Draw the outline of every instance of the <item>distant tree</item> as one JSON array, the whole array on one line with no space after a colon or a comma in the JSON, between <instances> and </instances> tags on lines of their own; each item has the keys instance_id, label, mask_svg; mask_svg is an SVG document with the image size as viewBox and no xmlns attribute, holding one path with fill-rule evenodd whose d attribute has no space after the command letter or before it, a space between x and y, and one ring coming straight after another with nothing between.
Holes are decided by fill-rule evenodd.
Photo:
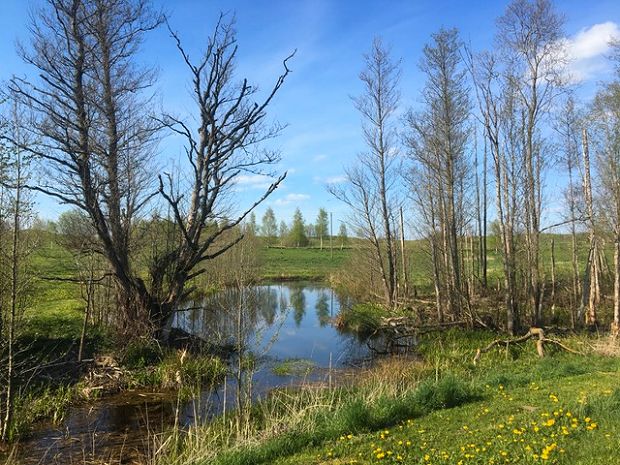
<instances>
[{"instance_id":1,"label":"distant tree","mask_svg":"<svg viewBox=\"0 0 620 465\"><path fill-rule=\"evenodd\" d=\"M268 244L273 244L278 236L278 228L274 211L270 206L265 212L262 218L262 224L260 230L261 235L265 238Z\"/></svg>"},{"instance_id":2,"label":"distant tree","mask_svg":"<svg viewBox=\"0 0 620 465\"><path fill-rule=\"evenodd\" d=\"M305 229L306 235L308 238L309 239L313 238L318 237L316 232L316 228L314 224L310 223L306 224L305 225Z\"/></svg>"},{"instance_id":3,"label":"distant tree","mask_svg":"<svg viewBox=\"0 0 620 465\"><path fill-rule=\"evenodd\" d=\"M257 235L258 229L256 220L256 216L254 212L251 212L248 216L248 218L245 223L244 226L243 231L244 233L253 237Z\"/></svg>"},{"instance_id":4,"label":"distant tree","mask_svg":"<svg viewBox=\"0 0 620 465\"><path fill-rule=\"evenodd\" d=\"M320 241L320 248L323 249L323 239L329 235L329 220L327 211L323 208L320 208L318 214L315 227L315 232Z\"/></svg>"},{"instance_id":5,"label":"distant tree","mask_svg":"<svg viewBox=\"0 0 620 465\"><path fill-rule=\"evenodd\" d=\"M288 236L288 245L295 247L304 247L308 245L309 241L306 235L304 219L302 214L299 208L297 208L294 213L293 220Z\"/></svg>"},{"instance_id":6,"label":"distant tree","mask_svg":"<svg viewBox=\"0 0 620 465\"><path fill-rule=\"evenodd\" d=\"M285 245L286 242L288 238L289 232L289 228L285 221L282 220L279 225L278 231L278 235L280 240L280 245Z\"/></svg>"},{"instance_id":7,"label":"distant tree","mask_svg":"<svg viewBox=\"0 0 620 465\"><path fill-rule=\"evenodd\" d=\"M345 223L341 221L338 234L338 241L340 244L340 248L343 249L345 245L349 243L347 228Z\"/></svg>"}]
</instances>

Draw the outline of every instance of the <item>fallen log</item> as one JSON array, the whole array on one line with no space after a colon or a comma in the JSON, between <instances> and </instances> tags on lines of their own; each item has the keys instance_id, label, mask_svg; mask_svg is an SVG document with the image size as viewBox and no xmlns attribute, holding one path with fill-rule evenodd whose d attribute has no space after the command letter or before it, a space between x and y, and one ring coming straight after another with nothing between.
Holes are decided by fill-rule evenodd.
<instances>
[{"instance_id":1,"label":"fallen log","mask_svg":"<svg viewBox=\"0 0 620 465\"><path fill-rule=\"evenodd\" d=\"M583 355L583 353L570 348L561 343L560 341L546 337L543 329L541 328L531 327L525 335L511 339L499 339L495 340L485 347L477 349L476 353L473 360L473 364L476 365L482 355L497 346L505 346L506 348L511 344L516 344L524 342L531 339L535 339L536 349L539 357L544 357L545 355L544 345L548 343L555 345L568 352L579 355Z\"/></svg>"}]
</instances>

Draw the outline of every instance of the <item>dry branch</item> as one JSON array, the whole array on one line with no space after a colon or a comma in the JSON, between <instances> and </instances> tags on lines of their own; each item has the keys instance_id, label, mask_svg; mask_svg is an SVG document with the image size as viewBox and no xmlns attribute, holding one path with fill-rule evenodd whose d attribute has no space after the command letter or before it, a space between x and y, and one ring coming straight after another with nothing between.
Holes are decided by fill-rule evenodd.
<instances>
[{"instance_id":1,"label":"dry branch","mask_svg":"<svg viewBox=\"0 0 620 465\"><path fill-rule=\"evenodd\" d=\"M508 339L499 339L495 340L485 347L477 349L476 354L473 360L475 366L480 359L482 354L487 352L497 346L503 346L507 347L512 344L518 344L526 341L530 339L536 339L535 341L538 354L541 358L545 356L544 348L544 344L548 343L553 344L568 352L579 355L583 355L583 354L566 346L559 341L554 339L550 339L545 337L544 329L533 327L524 335L516 338Z\"/></svg>"}]
</instances>

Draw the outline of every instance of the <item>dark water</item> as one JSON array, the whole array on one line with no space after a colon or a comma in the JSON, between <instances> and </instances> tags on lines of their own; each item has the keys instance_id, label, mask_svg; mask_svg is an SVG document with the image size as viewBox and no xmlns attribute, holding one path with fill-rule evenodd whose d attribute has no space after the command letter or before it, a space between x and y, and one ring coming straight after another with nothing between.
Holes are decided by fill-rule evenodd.
<instances>
[{"instance_id":1,"label":"dark water","mask_svg":"<svg viewBox=\"0 0 620 465\"><path fill-rule=\"evenodd\" d=\"M189 310L177 313L173 326L211 343L233 346L256 362L252 371L243 373L243 377L252 379L252 399L263 397L274 388L310 382L331 382L335 378L348 374L369 360L368 347L353 336L341 333L332 324L332 319L338 312L343 301L330 288L315 284L287 283L224 292L201 302L188 303ZM196 399L179 403L174 392L159 393L132 391L108 397L90 404L73 406L60 425L41 425L31 438L19 444L16 453L20 463L136 463L153 448L153 437L177 421L184 426L235 407L234 395L237 376L231 374L220 387L202 392ZM303 360L302 369L287 373L278 370L282 361ZM231 372L236 364L234 357L231 361Z\"/></svg>"}]
</instances>

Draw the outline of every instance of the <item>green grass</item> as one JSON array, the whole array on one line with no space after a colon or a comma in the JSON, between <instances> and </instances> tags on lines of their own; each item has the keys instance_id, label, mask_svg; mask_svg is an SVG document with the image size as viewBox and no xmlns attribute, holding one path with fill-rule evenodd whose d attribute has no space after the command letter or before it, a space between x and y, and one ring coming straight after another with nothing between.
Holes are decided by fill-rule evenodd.
<instances>
[{"instance_id":1,"label":"green grass","mask_svg":"<svg viewBox=\"0 0 620 465\"><path fill-rule=\"evenodd\" d=\"M316 364L312 360L302 359L288 359L282 361L278 363L272 367L272 372L279 376L297 376L302 377L308 374L312 371Z\"/></svg>"},{"instance_id":2,"label":"green grass","mask_svg":"<svg viewBox=\"0 0 620 465\"><path fill-rule=\"evenodd\" d=\"M484 400L447 409L436 410L427 415L399 422L388 428L365 434L344 434L320 447L307 449L303 452L274 462L278 464L340 464L349 463L364 464L387 463L428 464L499 464L503 463L524 464L605 464L616 463L618 455L618 435L620 431L620 391L616 388L620 377L617 373L595 373L586 375L566 377L561 384L547 381L509 390L501 386L486 386Z\"/></svg>"},{"instance_id":3,"label":"green grass","mask_svg":"<svg viewBox=\"0 0 620 465\"><path fill-rule=\"evenodd\" d=\"M296 391L277 392L253 408L251 437L236 438L221 420L197 427L174 444L174 453L160 457L158 463L239 465L250 464L323 464L327 465L389 463L430 464L537 464L541 463L601 465L614 462L620 442L620 358L601 356L589 349L595 340L574 336L564 339L567 345L589 353L584 357L550 350L546 359L539 359L531 341L507 351L500 349L485 354L476 367L472 361L476 348L485 345L496 336L488 332L451 331L420 336L419 359L390 358L381 361L369 371L357 373L353 384L334 388L312 386Z\"/></svg>"},{"instance_id":4,"label":"green grass","mask_svg":"<svg viewBox=\"0 0 620 465\"><path fill-rule=\"evenodd\" d=\"M39 246L30 258L30 271L33 277L32 282L32 296L25 311L25 332L30 336L64 339L75 339L79 338L81 330L83 311L85 304L81 297L79 285L71 282L54 280L54 278L75 278L77 274L75 262L71 254L55 241L54 236L48 233L42 233Z\"/></svg>"},{"instance_id":5,"label":"green grass","mask_svg":"<svg viewBox=\"0 0 620 465\"><path fill-rule=\"evenodd\" d=\"M265 247L260 249L260 257L263 264L259 275L265 280L327 280L332 273L336 273L343 265L351 253L351 249L341 249L334 248L333 252L327 247L322 250L318 248L269 248Z\"/></svg>"},{"instance_id":6,"label":"green grass","mask_svg":"<svg viewBox=\"0 0 620 465\"><path fill-rule=\"evenodd\" d=\"M476 368L470 363L473 350L488 340L489 334L451 331L440 337L423 337L421 349L427 363L437 371L414 390L413 399L424 399L426 414L412 415L404 421L397 415L389 426L368 432L347 431L320 445L304 448L296 453L273 462L279 464L363 464L386 463L428 464L536 464L540 463L603 465L617 461L620 432L620 359L590 354L586 357L556 353L545 359L536 359L530 342L507 353L502 350L492 353ZM463 397L457 393L468 383L479 388L480 398L466 398L467 402L451 401ZM585 345L587 340L571 338L567 343L577 347ZM447 381L448 388L440 386Z\"/></svg>"}]
</instances>

